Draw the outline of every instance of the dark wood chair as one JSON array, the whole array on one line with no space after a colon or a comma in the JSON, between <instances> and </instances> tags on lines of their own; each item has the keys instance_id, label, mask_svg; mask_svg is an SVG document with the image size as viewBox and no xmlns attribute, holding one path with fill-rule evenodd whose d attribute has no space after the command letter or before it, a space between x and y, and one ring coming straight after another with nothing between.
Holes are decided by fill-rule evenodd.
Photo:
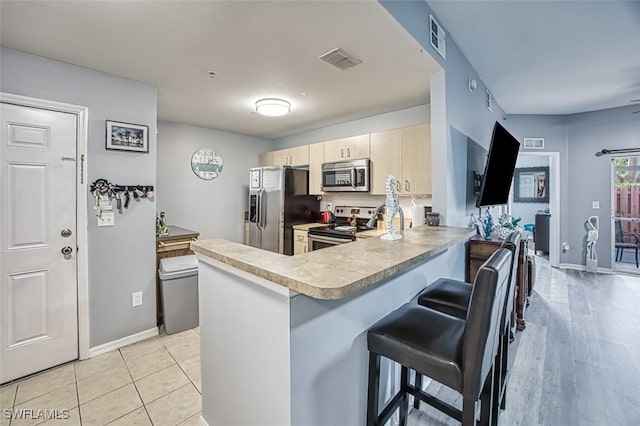
<instances>
[{"instance_id":1,"label":"dark wood chair","mask_svg":"<svg viewBox=\"0 0 640 426\"><path fill-rule=\"evenodd\" d=\"M461 422L463 426L477 425L476 409L481 399L481 423L487 425L491 423L494 388L494 364L499 343L501 323L511 270L512 251L502 247L494 253L479 270L475 280L465 320L413 303L407 303L391 313L374 325L367 333L369 356L367 426L384 425L396 409L400 409L400 426L406 425L409 394ZM382 410L378 410L379 394L380 362L381 356L402 364L400 390ZM409 383L408 369L414 369L417 375L425 375L461 393L463 398L462 410L452 406Z\"/></svg>"},{"instance_id":2,"label":"dark wood chair","mask_svg":"<svg viewBox=\"0 0 640 426\"><path fill-rule=\"evenodd\" d=\"M615 242L616 256L615 260L618 261L622 260L622 257L625 249L631 249L635 251L636 268L640 267L639 266L639 260L640 238L640 234L626 232L622 230L621 220L615 220ZM625 241L625 237L628 241L631 238L632 242Z\"/></svg>"}]
</instances>

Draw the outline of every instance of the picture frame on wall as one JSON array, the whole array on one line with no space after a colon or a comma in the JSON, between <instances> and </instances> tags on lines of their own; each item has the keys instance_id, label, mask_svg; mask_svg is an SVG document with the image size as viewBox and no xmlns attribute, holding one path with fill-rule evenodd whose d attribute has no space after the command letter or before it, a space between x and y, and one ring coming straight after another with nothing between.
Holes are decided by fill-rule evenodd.
<instances>
[{"instance_id":1,"label":"picture frame on wall","mask_svg":"<svg viewBox=\"0 0 640 426\"><path fill-rule=\"evenodd\" d=\"M106 149L111 150L116 150L149 153L148 136L148 126L114 121L106 120Z\"/></svg>"},{"instance_id":2,"label":"picture frame on wall","mask_svg":"<svg viewBox=\"0 0 640 426\"><path fill-rule=\"evenodd\" d=\"M516 168L514 178L514 202L527 203L549 203L549 194L548 190L549 184L549 166L539 167Z\"/></svg>"}]
</instances>

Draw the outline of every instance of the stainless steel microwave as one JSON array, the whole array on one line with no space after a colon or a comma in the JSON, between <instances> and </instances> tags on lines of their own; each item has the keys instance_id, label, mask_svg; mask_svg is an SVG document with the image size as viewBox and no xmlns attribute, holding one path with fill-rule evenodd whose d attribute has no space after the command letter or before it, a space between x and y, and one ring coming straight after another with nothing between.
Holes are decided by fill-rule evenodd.
<instances>
[{"instance_id":1,"label":"stainless steel microwave","mask_svg":"<svg viewBox=\"0 0 640 426\"><path fill-rule=\"evenodd\" d=\"M369 159L360 159L342 162L324 163L322 166L322 187L323 191L343 192L368 192L370 188L369 181Z\"/></svg>"}]
</instances>

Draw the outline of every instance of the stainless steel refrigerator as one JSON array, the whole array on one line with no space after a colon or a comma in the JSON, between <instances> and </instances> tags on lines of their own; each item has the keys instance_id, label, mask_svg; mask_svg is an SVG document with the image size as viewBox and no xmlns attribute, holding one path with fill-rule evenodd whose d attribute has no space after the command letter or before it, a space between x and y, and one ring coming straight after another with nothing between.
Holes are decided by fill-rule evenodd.
<instances>
[{"instance_id":1,"label":"stainless steel refrigerator","mask_svg":"<svg viewBox=\"0 0 640 426\"><path fill-rule=\"evenodd\" d=\"M319 207L319 202L316 196L308 195L308 171L279 166L270 166L250 169L249 220L249 245L271 251L293 256L293 225L315 221L318 217Z\"/></svg>"}]
</instances>

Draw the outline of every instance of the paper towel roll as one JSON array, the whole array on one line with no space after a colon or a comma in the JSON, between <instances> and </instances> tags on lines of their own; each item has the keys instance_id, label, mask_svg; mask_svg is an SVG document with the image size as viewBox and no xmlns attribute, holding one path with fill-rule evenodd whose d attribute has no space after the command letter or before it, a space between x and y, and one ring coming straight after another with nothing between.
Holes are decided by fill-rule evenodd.
<instances>
[{"instance_id":1,"label":"paper towel roll","mask_svg":"<svg viewBox=\"0 0 640 426\"><path fill-rule=\"evenodd\" d=\"M412 226L414 227L421 226L425 225L425 206L417 204L412 199L411 206L411 210Z\"/></svg>"}]
</instances>

